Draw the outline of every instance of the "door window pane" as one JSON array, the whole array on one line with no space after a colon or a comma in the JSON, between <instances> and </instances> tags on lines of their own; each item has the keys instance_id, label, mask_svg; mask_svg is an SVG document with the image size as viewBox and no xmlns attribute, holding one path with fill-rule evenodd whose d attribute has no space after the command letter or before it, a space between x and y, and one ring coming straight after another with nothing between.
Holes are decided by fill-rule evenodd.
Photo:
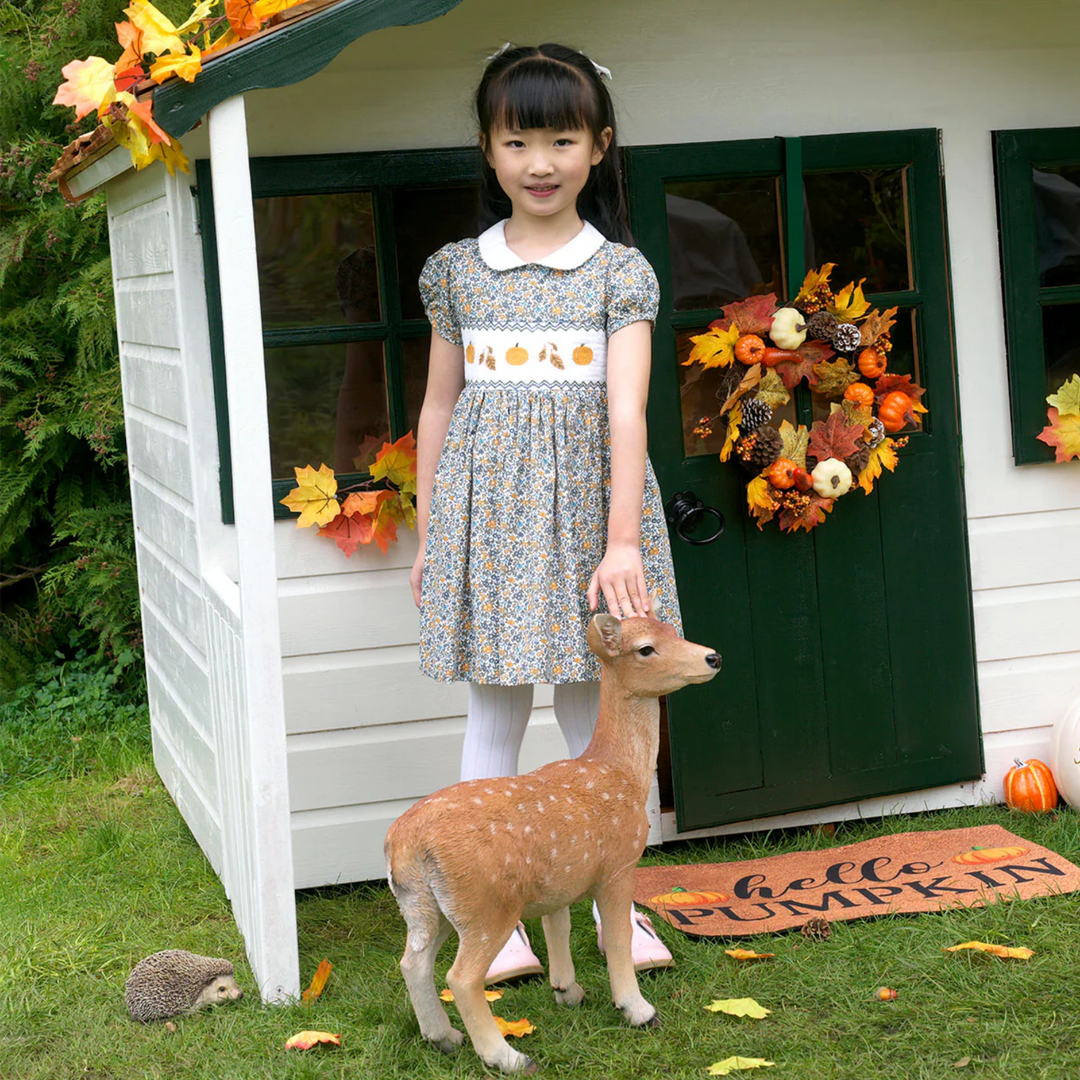
<instances>
[{"instance_id":1,"label":"door window pane","mask_svg":"<svg viewBox=\"0 0 1080 1080\"><path fill-rule=\"evenodd\" d=\"M849 171L807 174L804 178L805 200L813 242L807 244L807 266L816 266L823 262L837 263L841 281L866 277L865 293L909 290L914 287L911 274L908 218L907 167L893 169Z\"/></svg>"},{"instance_id":2,"label":"door window pane","mask_svg":"<svg viewBox=\"0 0 1080 1080\"><path fill-rule=\"evenodd\" d=\"M1055 168L1034 169L1032 174L1036 216L1036 243L1041 287L1072 285L1080 284L1080 165Z\"/></svg>"},{"instance_id":3,"label":"door window pane","mask_svg":"<svg viewBox=\"0 0 1080 1080\"><path fill-rule=\"evenodd\" d=\"M322 326L354 322L375 322L381 318L376 266L372 195L368 192L272 197L254 199L254 213L263 328Z\"/></svg>"},{"instance_id":4,"label":"door window pane","mask_svg":"<svg viewBox=\"0 0 1080 1080\"><path fill-rule=\"evenodd\" d=\"M407 428L415 433L426 387L430 344L430 337L406 339L403 343L403 367Z\"/></svg>"},{"instance_id":5,"label":"door window pane","mask_svg":"<svg viewBox=\"0 0 1080 1080\"><path fill-rule=\"evenodd\" d=\"M390 435L382 341L368 341L265 349L272 473L274 479L293 479L295 466L327 464L340 474L365 469L383 443Z\"/></svg>"},{"instance_id":6,"label":"door window pane","mask_svg":"<svg viewBox=\"0 0 1080 1080\"><path fill-rule=\"evenodd\" d=\"M418 288L418 279L427 257L447 243L477 235L478 190L475 185L450 188L411 188L394 190L393 197L398 284L403 319L423 319L425 315Z\"/></svg>"},{"instance_id":7,"label":"door window pane","mask_svg":"<svg viewBox=\"0 0 1080 1080\"><path fill-rule=\"evenodd\" d=\"M667 183L666 204L671 276L675 310L685 310L718 308L754 293L783 292L778 178L772 177Z\"/></svg>"},{"instance_id":8,"label":"door window pane","mask_svg":"<svg viewBox=\"0 0 1080 1080\"><path fill-rule=\"evenodd\" d=\"M1055 393L1071 376L1080 372L1080 344L1076 330L1080 316L1080 302L1044 307L1042 314L1044 351L1046 367L1046 394Z\"/></svg>"}]
</instances>

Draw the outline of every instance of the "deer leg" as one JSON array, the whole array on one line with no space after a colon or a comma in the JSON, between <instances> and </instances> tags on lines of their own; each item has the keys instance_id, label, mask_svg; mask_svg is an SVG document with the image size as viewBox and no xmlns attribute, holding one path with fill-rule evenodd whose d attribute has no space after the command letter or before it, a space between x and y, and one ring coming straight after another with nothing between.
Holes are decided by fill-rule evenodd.
<instances>
[{"instance_id":1,"label":"deer leg","mask_svg":"<svg viewBox=\"0 0 1080 1080\"><path fill-rule=\"evenodd\" d=\"M631 1025L658 1027L660 1022L656 1010L640 993L631 952L632 925L630 916L632 901L633 881L632 872L622 874L598 887L595 898L600 915L613 1002Z\"/></svg>"},{"instance_id":2,"label":"deer leg","mask_svg":"<svg viewBox=\"0 0 1080 1080\"><path fill-rule=\"evenodd\" d=\"M453 931L451 925L436 905L433 895L427 904L412 894L399 896L399 903L407 922L408 930L406 946L400 965L423 1038L432 1043L443 1053L452 1054L458 1050L464 1041L464 1034L453 1028L435 989L434 974L435 959L439 949Z\"/></svg>"},{"instance_id":3,"label":"deer leg","mask_svg":"<svg viewBox=\"0 0 1080 1080\"><path fill-rule=\"evenodd\" d=\"M459 947L454 963L447 975L447 981L475 1050L487 1066L508 1073L535 1074L540 1068L532 1059L511 1047L499 1031L484 994L484 980L491 963L516 926L516 917L495 927L489 922L482 928L476 926L459 928Z\"/></svg>"},{"instance_id":4,"label":"deer leg","mask_svg":"<svg viewBox=\"0 0 1080 1080\"><path fill-rule=\"evenodd\" d=\"M569 938L571 921L569 908L565 907L544 917L542 921L548 954L549 978L557 1003L562 1005L575 1006L581 1003L585 995L584 991L575 979L575 970L569 944Z\"/></svg>"}]
</instances>

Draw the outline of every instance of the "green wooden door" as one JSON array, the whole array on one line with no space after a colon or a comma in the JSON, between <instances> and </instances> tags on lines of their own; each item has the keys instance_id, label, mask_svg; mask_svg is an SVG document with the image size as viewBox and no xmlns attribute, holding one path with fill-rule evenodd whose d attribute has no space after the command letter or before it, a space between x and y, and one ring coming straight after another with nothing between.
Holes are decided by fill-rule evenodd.
<instances>
[{"instance_id":1,"label":"green wooden door","mask_svg":"<svg viewBox=\"0 0 1080 1080\"><path fill-rule=\"evenodd\" d=\"M635 239L658 272L661 288L649 413L651 455L666 501L677 491L691 491L726 517L726 531L713 543L694 546L671 536L686 635L723 653L723 675L705 686L684 689L668 703L677 823L681 831L981 777L982 761L975 683L974 649L942 186L936 131L907 131L793 139L635 148L627 154ZM805 266L836 261L835 283L867 276L866 294L878 308L900 305L889 369L905 372L927 388L928 421L909 441L895 474L886 475L870 497L854 492L813 533L781 534L773 523L760 532L745 513L745 475L692 432L699 414L718 409L716 373L681 366L694 335L720 315L719 307L755 290L793 296L805 270ZM807 424L828 410L803 384L788 410L789 419Z\"/></svg>"}]
</instances>

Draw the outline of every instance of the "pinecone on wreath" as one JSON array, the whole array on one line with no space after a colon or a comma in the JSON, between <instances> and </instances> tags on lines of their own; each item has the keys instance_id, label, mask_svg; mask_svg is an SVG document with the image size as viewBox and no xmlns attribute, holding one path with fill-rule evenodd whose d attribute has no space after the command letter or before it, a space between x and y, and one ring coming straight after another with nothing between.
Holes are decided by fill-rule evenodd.
<instances>
[{"instance_id":1,"label":"pinecone on wreath","mask_svg":"<svg viewBox=\"0 0 1080 1080\"><path fill-rule=\"evenodd\" d=\"M743 399L742 410L742 418L739 425L742 432L747 435L766 424L771 420L773 413L772 407L766 402L756 398Z\"/></svg>"},{"instance_id":2,"label":"pinecone on wreath","mask_svg":"<svg viewBox=\"0 0 1080 1080\"><path fill-rule=\"evenodd\" d=\"M834 332L838 325L838 319L828 311L821 310L809 315L806 322L808 339L830 341Z\"/></svg>"},{"instance_id":3,"label":"pinecone on wreath","mask_svg":"<svg viewBox=\"0 0 1080 1080\"><path fill-rule=\"evenodd\" d=\"M818 941L827 941L831 936L831 928L829 923L826 919L819 917L813 917L806 922L801 928L801 934L808 939Z\"/></svg>"},{"instance_id":4,"label":"pinecone on wreath","mask_svg":"<svg viewBox=\"0 0 1080 1080\"><path fill-rule=\"evenodd\" d=\"M870 449L874 449L884 441L886 434L883 422L879 418L875 417L868 423L865 439Z\"/></svg>"},{"instance_id":5,"label":"pinecone on wreath","mask_svg":"<svg viewBox=\"0 0 1080 1080\"><path fill-rule=\"evenodd\" d=\"M845 353L852 353L859 347L861 340L861 334L859 329L854 323L842 323L837 326L832 335L831 343L838 352Z\"/></svg>"},{"instance_id":6,"label":"pinecone on wreath","mask_svg":"<svg viewBox=\"0 0 1080 1080\"><path fill-rule=\"evenodd\" d=\"M778 431L770 426L761 426L746 441L753 440L753 444L747 448L746 457L743 459L754 473L759 473L773 462L781 454L783 447L783 440Z\"/></svg>"}]
</instances>

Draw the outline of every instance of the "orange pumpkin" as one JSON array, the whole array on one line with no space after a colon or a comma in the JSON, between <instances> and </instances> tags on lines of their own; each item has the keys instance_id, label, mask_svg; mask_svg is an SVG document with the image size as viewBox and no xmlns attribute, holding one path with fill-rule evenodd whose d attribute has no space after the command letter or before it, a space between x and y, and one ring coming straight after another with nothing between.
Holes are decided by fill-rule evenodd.
<instances>
[{"instance_id":1,"label":"orange pumpkin","mask_svg":"<svg viewBox=\"0 0 1080 1080\"><path fill-rule=\"evenodd\" d=\"M726 902L729 898L725 893L706 891L688 891L677 886L669 893L651 897L648 903L653 905L670 907L675 906L699 907Z\"/></svg>"},{"instance_id":2,"label":"orange pumpkin","mask_svg":"<svg viewBox=\"0 0 1080 1080\"><path fill-rule=\"evenodd\" d=\"M909 395L900 391L893 391L885 395L878 410L878 417L881 421L886 431L891 433L901 430L905 425L906 421L905 417L912 404L912 400Z\"/></svg>"},{"instance_id":3,"label":"orange pumpkin","mask_svg":"<svg viewBox=\"0 0 1080 1080\"><path fill-rule=\"evenodd\" d=\"M528 359L528 354L527 350L519 346L515 346L507 350L506 355L506 359L508 363L514 366L519 366L525 364Z\"/></svg>"},{"instance_id":4,"label":"orange pumpkin","mask_svg":"<svg viewBox=\"0 0 1080 1080\"><path fill-rule=\"evenodd\" d=\"M475 347L471 342L466 348L465 353L466 359L469 364L474 363L475 353Z\"/></svg>"},{"instance_id":5,"label":"orange pumpkin","mask_svg":"<svg viewBox=\"0 0 1080 1080\"><path fill-rule=\"evenodd\" d=\"M1038 759L1032 759L1026 762L1016 759L1016 766L1008 771L1004 779L1005 800L1009 807L1026 812L1035 812L1053 810L1058 804L1058 792L1051 771L1047 765Z\"/></svg>"},{"instance_id":6,"label":"orange pumpkin","mask_svg":"<svg viewBox=\"0 0 1080 1080\"><path fill-rule=\"evenodd\" d=\"M593 352L591 348L585 345L580 345L572 351L572 358L575 364L585 366L591 363L593 359Z\"/></svg>"},{"instance_id":7,"label":"orange pumpkin","mask_svg":"<svg viewBox=\"0 0 1080 1080\"><path fill-rule=\"evenodd\" d=\"M796 482L796 474L799 467L793 460L781 456L771 466L768 471L768 481L773 487L782 490L790 489Z\"/></svg>"},{"instance_id":8,"label":"orange pumpkin","mask_svg":"<svg viewBox=\"0 0 1080 1080\"><path fill-rule=\"evenodd\" d=\"M737 340L734 351L736 359L743 364L749 366L762 361L766 348L763 340L759 336L751 334L744 334Z\"/></svg>"},{"instance_id":9,"label":"orange pumpkin","mask_svg":"<svg viewBox=\"0 0 1080 1080\"><path fill-rule=\"evenodd\" d=\"M872 406L875 399L874 390L866 383L856 382L848 386L844 393L844 398L858 405L867 406Z\"/></svg>"},{"instance_id":10,"label":"orange pumpkin","mask_svg":"<svg viewBox=\"0 0 1080 1080\"><path fill-rule=\"evenodd\" d=\"M952 857L953 862L964 865L975 865L1022 857L1029 850L1021 847L993 848L981 848L977 847Z\"/></svg>"},{"instance_id":11,"label":"orange pumpkin","mask_svg":"<svg viewBox=\"0 0 1080 1080\"><path fill-rule=\"evenodd\" d=\"M883 374L886 369L887 363L886 356L875 347L867 347L860 352L857 363L860 373L869 378L876 378Z\"/></svg>"}]
</instances>

